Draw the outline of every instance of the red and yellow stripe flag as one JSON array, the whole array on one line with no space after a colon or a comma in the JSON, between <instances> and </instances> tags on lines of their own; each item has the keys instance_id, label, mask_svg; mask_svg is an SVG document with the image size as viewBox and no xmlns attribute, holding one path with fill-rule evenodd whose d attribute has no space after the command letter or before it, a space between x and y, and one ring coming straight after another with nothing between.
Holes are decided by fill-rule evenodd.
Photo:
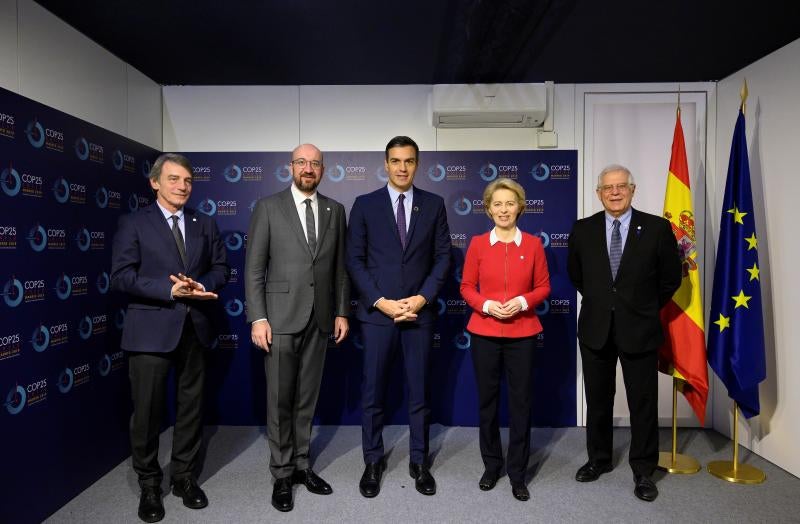
<instances>
[{"instance_id":1,"label":"red and yellow stripe flag","mask_svg":"<svg viewBox=\"0 0 800 524\"><path fill-rule=\"evenodd\" d=\"M680 108L678 108L664 202L664 217L669 220L678 243L683 265L683 279L680 287L661 311L661 319L665 329L665 342L659 350L659 371L679 379L679 387L702 425L704 421L708 391L708 379L704 327L704 318L700 286L700 276L697 264L697 248L691 190L684 138L680 116Z\"/></svg>"}]
</instances>

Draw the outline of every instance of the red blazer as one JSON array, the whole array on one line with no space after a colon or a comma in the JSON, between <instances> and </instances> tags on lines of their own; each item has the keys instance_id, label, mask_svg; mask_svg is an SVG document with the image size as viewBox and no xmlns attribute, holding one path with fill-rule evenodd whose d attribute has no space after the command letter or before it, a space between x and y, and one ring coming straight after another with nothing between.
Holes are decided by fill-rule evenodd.
<instances>
[{"instance_id":1,"label":"red blazer","mask_svg":"<svg viewBox=\"0 0 800 524\"><path fill-rule=\"evenodd\" d=\"M468 332L484 336L518 338L536 335L542 331L542 326L534 310L550 293L549 274L543 246L537 237L523 232L519 247L513 242L506 243L499 241L490 246L490 232L471 238L463 268L460 293L473 311L467 327ZM523 296L529 308L508 320L501 320L484 313L482 309L485 300L494 300L502 303L517 296Z\"/></svg>"}]
</instances>

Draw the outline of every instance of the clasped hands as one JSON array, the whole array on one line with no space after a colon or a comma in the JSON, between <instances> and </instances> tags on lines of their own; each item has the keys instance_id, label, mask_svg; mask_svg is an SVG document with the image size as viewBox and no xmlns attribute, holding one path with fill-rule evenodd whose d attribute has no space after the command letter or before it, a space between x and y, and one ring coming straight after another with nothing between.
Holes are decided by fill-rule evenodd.
<instances>
[{"instance_id":1,"label":"clasped hands","mask_svg":"<svg viewBox=\"0 0 800 524\"><path fill-rule=\"evenodd\" d=\"M522 310L522 306L518 298L513 298L503 303L490 300L488 306L488 314L498 319L507 319L511 318L517 314Z\"/></svg>"},{"instance_id":2,"label":"clasped hands","mask_svg":"<svg viewBox=\"0 0 800 524\"><path fill-rule=\"evenodd\" d=\"M392 319L396 323L410 321L415 321L417 318L417 313L426 303L426 299L421 295L415 295L410 297L394 300L383 298L375 305L382 313Z\"/></svg>"},{"instance_id":3,"label":"clasped hands","mask_svg":"<svg viewBox=\"0 0 800 524\"><path fill-rule=\"evenodd\" d=\"M191 278L179 272L177 276L171 274L169 277L173 284L171 291L173 299L213 300L218 298L217 294L212 292L206 291L202 285Z\"/></svg>"}]
</instances>

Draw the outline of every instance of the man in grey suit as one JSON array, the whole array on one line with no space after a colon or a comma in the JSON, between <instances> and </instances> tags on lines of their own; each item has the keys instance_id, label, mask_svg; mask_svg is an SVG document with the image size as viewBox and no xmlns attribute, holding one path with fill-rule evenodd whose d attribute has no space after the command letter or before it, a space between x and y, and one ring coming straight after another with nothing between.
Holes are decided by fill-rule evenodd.
<instances>
[{"instance_id":1,"label":"man in grey suit","mask_svg":"<svg viewBox=\"0 0 800 524\"><path fill-rule=\"evenodd\" d=\"M332 493L330 485L316 475L309 463L310 434L324 366L327 341L332 331L338 345L348 334L349 284L345 266L346 215L343 205L316 192L324 170L321 150L310 144L302 144L293 151L291 163L293 182L286 190L259 200L255 206L249 227L245 272L246 280L247 320L252 323L251 333L252 343L264 351L267 382L267 430L270 452L270 469L275 480L271 504L280 511L293 510L292 484L303 483L310 492L325 495Z\"/></svg>"}]
</instances>

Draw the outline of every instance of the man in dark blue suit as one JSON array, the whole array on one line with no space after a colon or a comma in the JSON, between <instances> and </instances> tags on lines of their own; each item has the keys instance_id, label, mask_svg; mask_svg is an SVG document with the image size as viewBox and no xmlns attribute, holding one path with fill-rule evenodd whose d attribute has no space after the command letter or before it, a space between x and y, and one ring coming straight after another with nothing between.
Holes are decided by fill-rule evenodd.
<instances>
[{"instance_id":1,"label":"man in dark blue suit","mask_svg":"<svg viewBox=\"0 0 800 524\"><path fill-rule=\"evenodd\" d=\"M133 469L137 472L141 493L138 516L146 522L157 522L165 516L160 490L163 474L158 462L158 440L166 405L166 386L170 367L175 368L177 390L176 401L176 420L173 433L171 482L173 493L182 498L185 506L195 509L206 507L209 501L197 484L195 473L202 437L202 414L205 348L211 345L215 337L210 319L211 305L206 301L218 298L215 292L227 283L229 273L224 246L214 220L185 207L192 190L192 167L185 157L175 154L163 154L155 162L150 173L150 184L156 195L156 203L137 212L122 217L113 243L111 280L113 289L127 294L129 301L120 347L127 352L134 410L130 426Z\"/></svg>"},{"instance_id":2,"label":"man in dark blue suit","mask_svg":"<svg viewBox=\"0 0 800 524\"><path fill-rule=\"evenodd\" d=\"M428 406L429 356L433 333L436 297L443 285L450 266L450 238L443 198L412 186L419 159L419 148L413 140L399 135L388 143L385 150L385 168L389 177L387 186L356 199L351 210L347 246L347 268L352 282L360 295L356 315L361 324L364 347L364 360L362 386L362 445L366 466L359 485L361 495L374 498L380 491L380 481L384 466L383 428L385 399L390 367L400 346L402 350L408 389L408 403L410 434L410 458L409 471L418 492L432 496L436 490L435 482L429 470L428 455L430 410Z\"/></svg>"}]
</instances>

